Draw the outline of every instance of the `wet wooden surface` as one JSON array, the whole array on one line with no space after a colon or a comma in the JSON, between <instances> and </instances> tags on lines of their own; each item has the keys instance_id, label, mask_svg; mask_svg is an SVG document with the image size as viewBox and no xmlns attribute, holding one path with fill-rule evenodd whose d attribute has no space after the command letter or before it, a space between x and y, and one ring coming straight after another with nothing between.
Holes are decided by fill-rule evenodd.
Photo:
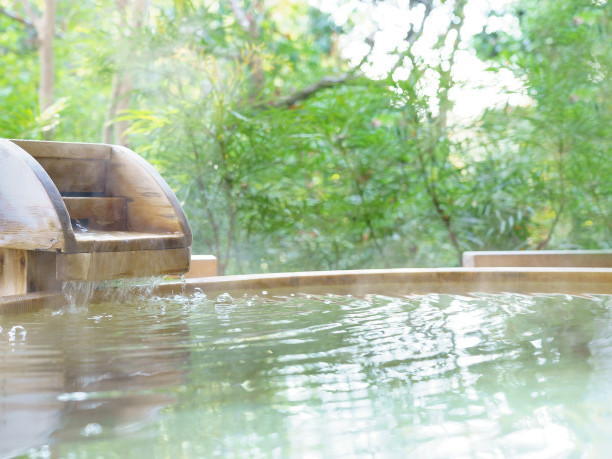
<instances>
[{"instance_id":1,"label":"wet wooden surface","mask_svg":"<svg viewBox=\"0 0 612 459\"><path fill-rule=\"evenodd\" d=\"M227 292L237 298L245 294L270 295L288 295L292 293L344 294L361 295L369 294L394 295L406 295L436 293L463 294L508 292L528 294L572 294L577 295L600 294L612 294L612 269L606 268L445 268L441 269L402 269L310 272L266 274L212 277L165 283L154 288L152 294L161 295L188 295L198 290L213 298L218 294ZM23 301L24 307L30 308L35 304L44 307L38 296L32 297L25 295L19 300L13 297L9 302L11 311L18 309L18 301ZM100 291L92 302L102 301L107 293ZM59 297L50 296L49 308L55 305ZM4 298L0 298L0 314L4 309Z\"/></svg>"},{"instance_id":2,"label":"wet wooden surface","mask_svg":"<svg viewBox=\"0 0 612 459\"><path fill-rule=\"evenodd\" d=\"M22 249L39 249L48 250L59 248L65 253L94 250L127 251L143 249L189 247L192 240L191 228L178 201L164 180L146 161L130 150L119 146L54 142L1 140L0 151L3 166L0 183L4 205L0 208L0 221L5 222L0 229L0 246ZM85 235L79 234L76 246L71 222L78 221L90 231ZM123 249L112 244L125 242ZM131 236L119 233L121 231L134 232ZM148 237L152 240L148 245L142 241ZM100 245L91 241L98 237ZM100 231L109 231L107 238Z\"/></svg>"},{"instance_id":3,"label":"wet wooden surface","mask_svg":"<svg viewBox=\"0 0 612 459\"><path fill-rule=\"evenodd\" d=\"M25 279L19 273L11 258L7 256L3 285L8 285L10 275L12 287L2 287L3 295L31 292L44 288L58 288L58 280L110 279L183 273L188 270L192 232L186 217L176 197L160 175L143 159L127 148L108 145L36 141L11 141L0 139L0 194L2 201L0 208L0 247L29 251L24 265ZM51 252L51 257L34 256L40 250ZM108 253L98 257L97 252Z\"/></svg>"},{"instance_id":4,"label":"wet wooden surface","mask_svg":"<svg viewBox=\"0 0 612 459\"><path fill-rule=\"evenodd\" d=\"M66 301L61 292L34 292L25 294L4 296L0 296L0 315L18 314L22 314L30 312L34 312L44 308L49 308L56 309L66 305Z\"/></svg>"},{"instance_id":5,"label":"wet wooden surface","mask_svg":"<svg viewBox=\"0 0 612 459\"><path fill-rule=\"evenodd\" d=\"M75 236L77 249L75 252L89 252L96 251L111 252L126 251L149 250L160 250L186 247L183 234L168 234L146 233L131 231L109 231L89 230L85 232L75 232Z\"/></svg>"},{"instance_id":6,"label":"wet wooden surface","mask_svg":"<svg viewBox=\"0 0 612 459\"><path fill-rule=\"evenodd\" d=\"M97 280L104 280L165 275L180 274L189 270L190 252L189 247L179 249L125 251L117 252L103 252L58 254L56 260L56 275L58 280L84 281Z\"/></svg>"},{"instance_id":7,"label":"wet wooden surface","mask_svg":"<svg viewBox=\"0 0 612 459\"><path fill-rule=\"evenodd\" d=\"M436 293L513 292L530 294L535 293L559 293L580 294L599 293L612 294L612 269L606 268L433 268L429 269L400 269L378 270L332 271L226 276L187 280L186 284L168 284L159 286L159 293L164 294L172 294L179 291L190 292L198 288L205 291L263 290L282 289L298 293L306 289L311 289L321 292L332 292L361 294L368 293L397 294Z\"/></svg>"},{"instance_id":8,"label":"wet wooden surface","mask_svg":"<svg viewBox=\"0 0 612 459\"><path fill-rule=\"evenodd\" d=\"M160 175L144 160L130 150L121 147L113 146L109 167L106 186L109 196L126 198L128 221L127 229L131 231L154 233L180 233L184 235L186 247L191 245L191 229L186 217L174 195Z\"/></svg>"},{"instance_id":9,"label":"wet wooden surface","mask_svg":"<svg viewBox=\"0 0 612 459\"><path fill-rule=\"evenodd\" d=\"M24 250L0 248L0 297L4 295L14 295L27 293L27 251Z\"/></svg>"},{"instance_id":10,"label":"wet wooden surface","mask_svg":"<svg viewBox=\"0 0 612 459\"><path fill-rule=\"evenodd\" d=\"M82 221L83 225L92 230L113 231L125 231L127 228L127 220L126 199L117 197L113 198L109 197L64 197L63 200L70 215L71 220L77 220Z\"/></svg>"},{"instance_id":11,"label":"wet wooden surface","mask_svg":"<svg viewBox=\"0 0 612 459\"><path fill-rule=\"evenodd\" d=\"M66 232L70 225L69 218L58 191L42 167L29 155L9 141L0 139L0 222L0 247L30 250L53 250L65 248Z\"/></svg>"}]
</instances>

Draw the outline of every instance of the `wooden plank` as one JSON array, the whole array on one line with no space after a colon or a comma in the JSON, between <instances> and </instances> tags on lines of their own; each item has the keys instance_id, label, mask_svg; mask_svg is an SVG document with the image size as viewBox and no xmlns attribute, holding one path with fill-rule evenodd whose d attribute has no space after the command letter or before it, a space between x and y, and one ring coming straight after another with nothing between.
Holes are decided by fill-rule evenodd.
<instances>
[{"instance_id":1,"label":"wooden plank","mask_svg":"<svg viewBox=\"0 0 612 459\"><path fill-rule=\"evenodd\" d=\"M182 234L165 234L147 233L128 231L114 231L110 232L95 230L88 230L84 232L75 231L76 248L75 252L90 252L94 251L107 252L135 251L140 250L158 250L179 248L183 248L187 247L185 239Z\"/></svg>"},{"instance_id":2,"label":"wooden plank","mask_svg":"<svg viewBox=\"0 0 612 459\"><path fill-rule=\"evenodd\" d=\"M69 216L58 191L46 172L31 156L8 140L0 139L0 197L2 201L0 208L0 246L8 248L54 251L59 248L63 249L73 242Z\"/></svg>"},{"instance_id":3,"label":"wooden plank","mask_svg":"<svg viewBox=\"0 0 612 459\"><path fill-rule=\"evenodd\" d=\"M66 304L66 300L61 292L36 292L18 295L0 296L0 316L15 314L21 314L38 311L43 308L59 308Z\"/></svg>"},{"instance_id":4,"label":"wooden plank","mask_svg":"<svg viewBox=\"0 0 612 459\"><path fill-rule=\"evenodd\" d=\"M64 254L57 254L57 280L68 281L108 280L113 279L162 275L181 274L189 270L190 256L190 248L181 249L155 250L120 252L103 252Z\"/></svg>"},{"instance_id":5,"label":"wooden plank","mask_svg":"<svg viewBox=\"0 0 612 459\"><path fill-rule=\"evenodd\" d=\"M56 253L49 252L27 251L27 292L50 291L61 291L62 285L56 278Z\"/></svg>"},{"instance_id":6,"label":"wooden plank","mask_svg":"<svg viewBox=\"0 0 612 459\"><path fill-rule=\"evenodd\" d=\"M40 157L38 161L51 178L55 185L61 193L72 192L101 193L105 192L105 161L98 159L91 160L85 159L74 159L52 158Z\"/></svg>"},{"instance_id":7,"label":"wooden plank","mask_svg":"<svg viewBox=\"0 0 612 459\"><path fill-rule=\"evenodd\" d=\"M0 296L11 295L27 294L27 252L24 250L0 248Z\"/></svg>"},{"instance_id":8,"label":"wooden plank","mask_svg":"<svg viewBox=\"0 0 612 459\"><path fill-rule=\"evenodd\" d=\"M156 286L154 293L160 295L189 294L196 290L202 291L212 298L218 293L229 292L237 297L248 292L261 293L264 289L271 295L287 295L291 293L330 293L345 294L349 293L356 296L376 293L386 295L405 295L434 293L467 294L478 292L496 293L511 292L530 294L546 293L589 294L612 294L612 269L605 268L434 268L416 269L364 270L280 273L226 276L192 279L182 282L164 283Z\"/></svg>"},{"instance_id":9,"label":"wooden plank","mask_svg":"<svg viewBox=\"0 0 612 459\"><path fill-rule=\"evenodd\" d=\"M612 267L612 251L578 250L574 251L475 251L463 253L462 263L464 267L586 267Z\"/></svg>"},{"instance_id":10,"label":"wooden plank","mask_svg":"<svg viewBox=\"0 0 612 459\"><path fill-rule=\"evenodd\" d=\"M35 158L41 158L45 157L50 158L87 159L110 159L111 151L111 146L103 144L75 143L26 140L13 140L12 142L18 145Z\"/></svg>"},{"instance_id":11,"label":"wooden plank","mask_svg":"<svg viewBox=\"0 0 612 459\"><path fill-rule=\"evenodd\" d=\"M212 255L192 255L191 260L190 270L183 276L186 278L198 278L216 276L218 275L217 258Z\"/></svg>"},{"instance_id":12,"label":"wooden plank","mask_svg":"<svg viewBox=\"0 0 612 459\"><path fill-rule=\"evenodd\" d=\"M107 176L107 196L127 197L127 229L142 232L183 233L187 246L191 245L192 237L191 229L184 213L174 194L160 175L147 162L132 151L123 147L113 146L110 164Z\"/></svg>"},{"instance_id":13,"label":"wooden plank","mask_svg":"<svg viewBox=\"0 0 612 459\"><path fill-rule=\"evenodd\" d=\"M63 200L70 215L71 220L79 220L86 221L86 227L93 230L118 231L126 230L126 200L122 198L96 197L64 197Z\"/></svg>"},{"instance_id":14,"label":"wooden plank","mask_svg":"<svg viewBox=\"0 0 612 459\"><path fill-rule=\"evenodd\" d=\"M49 252L40 252L25 250L0 248L0 296L11 295L18 295L36 291L56 291L61 290L61 283L56 280L55 253Z\"/></svg>"}]
</instances>

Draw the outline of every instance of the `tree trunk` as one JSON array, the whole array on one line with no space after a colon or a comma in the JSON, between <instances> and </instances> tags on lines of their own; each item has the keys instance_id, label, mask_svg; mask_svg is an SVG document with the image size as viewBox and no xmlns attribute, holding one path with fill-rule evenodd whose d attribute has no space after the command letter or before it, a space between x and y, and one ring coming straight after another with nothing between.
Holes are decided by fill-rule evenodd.
<instances>
[{"instance_id":1,"label":"tree trunk","mask_svg":"<svg viewBox=\"0 0 612 459\"><path fill-rule=\"evenodd\" d=\"M40 112L44 112L47 108L53 104L54 98L54 65L53 44L55 32L55 24L56 0L46 0L43 15L39 23L38 31L39 39L40 75L39 98L39 102Z\"/></svg>"},{"instance_id":2,"label":"tree trunk","mask_svg":"<svg viewBox=\"0 0 612 459\"><path fill-rule=\"evenodd\" d=\"M53 104L54 100L54 60L53 45L55 33L55 21L57 0L45 0L43 13L41 17L37 16L28 0L22 0L21 3L24 9L30 18L37 34L37 43L39 55L40 80L39 85L39 112L41 114ZM46 140L51 137L51 131L45 131L44 136Z\"/></svg>"},{"instance_id":3,"label":"tree trunk","mask_svg":"<svg viewBox=\"0 0 612 459\"><path fill-rule=\"evenodd\" d=\"M248 58L248 65L251 72L251 79L252 87L250 95L250 102L253 103L259 98L265 86L265 76L262 64L262 60L256 45L260 39L260 29L253 14L247 13L244 8L240 5L238 0L228 0L238 23L241 27L248 35L250 39L251 49L251 54ZM262 9L262 2L258 0L251 5L253 11Z\"/></svg>"},{"instance_id":4,"label":"tree trunk","mask_svg":"<svg viewBox=\"0 0 612 459\"><path fill-rule=\"evenodd\" d=\"M124 146L128 146L128 140L126 134L129 125L128 121L117 121L116 118L122 111L129 109L130 105L130 94L133 88L132 80L126 67L129 65L132 53L128 52L125 56L117 56L115 60L116 65L115 74L113 78L111 94L102 135L102 142L107 143L120 144ZM123 34L129 30L136 30L142 27L147 13L149 0L116 0L116 4L122 16L121 25ZM129 39L124 37L125 46L129 46ZM131 3L131 8L127 8L129 3Z\"/></svg>"},{"instance_id":5,"label":"tree trunk","mask_svg":"<svg viewBox=\"0 0 612 459\"><path fill-rule=\"evenodd\" d=\"M117 121L116 118L120 112L129 109L130 99L130 93L133 88L130 76L122 73L117 69L113 78L110 99L104 123L102 139L103 143L114 144L120 144L127 147L128 142L126 131L129 126L128 121Z\"/></svg>"}]
</instances>

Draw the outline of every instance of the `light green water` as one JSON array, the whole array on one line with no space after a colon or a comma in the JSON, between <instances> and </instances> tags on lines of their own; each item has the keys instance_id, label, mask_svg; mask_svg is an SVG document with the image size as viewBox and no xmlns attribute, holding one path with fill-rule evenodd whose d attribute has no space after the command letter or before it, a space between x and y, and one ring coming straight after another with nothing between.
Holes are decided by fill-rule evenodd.
<instances>
[{"instance_id":1,"label":"light green water","mask_svg":"<svg viewBox=\"0 0 612 459\"><path fill-rule=\"evenodd\" d=\"M606 457L612 446L612 297L602 295L589 298L558 295L539 297L512 294L474 296L430 295L413 297L302 295L279 298L263 293L256 297L210 299L202 295L116 304L93 305L76 311L44 311L34 314L0 318L0 458L21 455L35 457L367 457Z\"/></svg>"}]
</instances>

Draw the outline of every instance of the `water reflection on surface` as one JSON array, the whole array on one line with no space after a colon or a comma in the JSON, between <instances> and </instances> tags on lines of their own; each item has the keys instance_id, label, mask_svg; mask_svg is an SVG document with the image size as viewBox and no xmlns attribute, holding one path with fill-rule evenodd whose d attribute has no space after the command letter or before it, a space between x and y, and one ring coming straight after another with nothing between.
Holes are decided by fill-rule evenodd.
<instances>
[{"instance_id":1,"label":"water reflection on surface","mask_svg":"<svg viewBox=\"0 0 612 459\"><path fill-rule=\"evenodd\" d=\"M201 293L189 298L154 299L136 304L93 305L86 311L54 314L49 312L0 319L0 456L19 452L42 453L46 447L58 455L142 455L182 457L207 456L327 456L392 454L417 457L537 455L553 457L603 453L612 447L612 391L608 382L612 376L612 298L604 295L590 298L555 295L539 297L512 294L475 296L429 295L409 297L311 295L207 298Z\"/></svg>"},{"instance_id":2,"label":"water reflection on surface","mask_svg":"<svg viewBox=\"0 0 612 459\"><path fill-rule=\"evenodd\" d=\"M0 318L0 457L25 452L28 448L74 441L93 436L108 437L120 436L135 430L160 407L176 401L176 397L171 388L179 386L183 383L189 360L188 342L189 332L188 327L180 315L161 318L161 314L150 310L140 314L142 307L126 304L112 312L104 312L104 306L69 311L45 311L35 314Z\"/></svg>"}]
</instances>

